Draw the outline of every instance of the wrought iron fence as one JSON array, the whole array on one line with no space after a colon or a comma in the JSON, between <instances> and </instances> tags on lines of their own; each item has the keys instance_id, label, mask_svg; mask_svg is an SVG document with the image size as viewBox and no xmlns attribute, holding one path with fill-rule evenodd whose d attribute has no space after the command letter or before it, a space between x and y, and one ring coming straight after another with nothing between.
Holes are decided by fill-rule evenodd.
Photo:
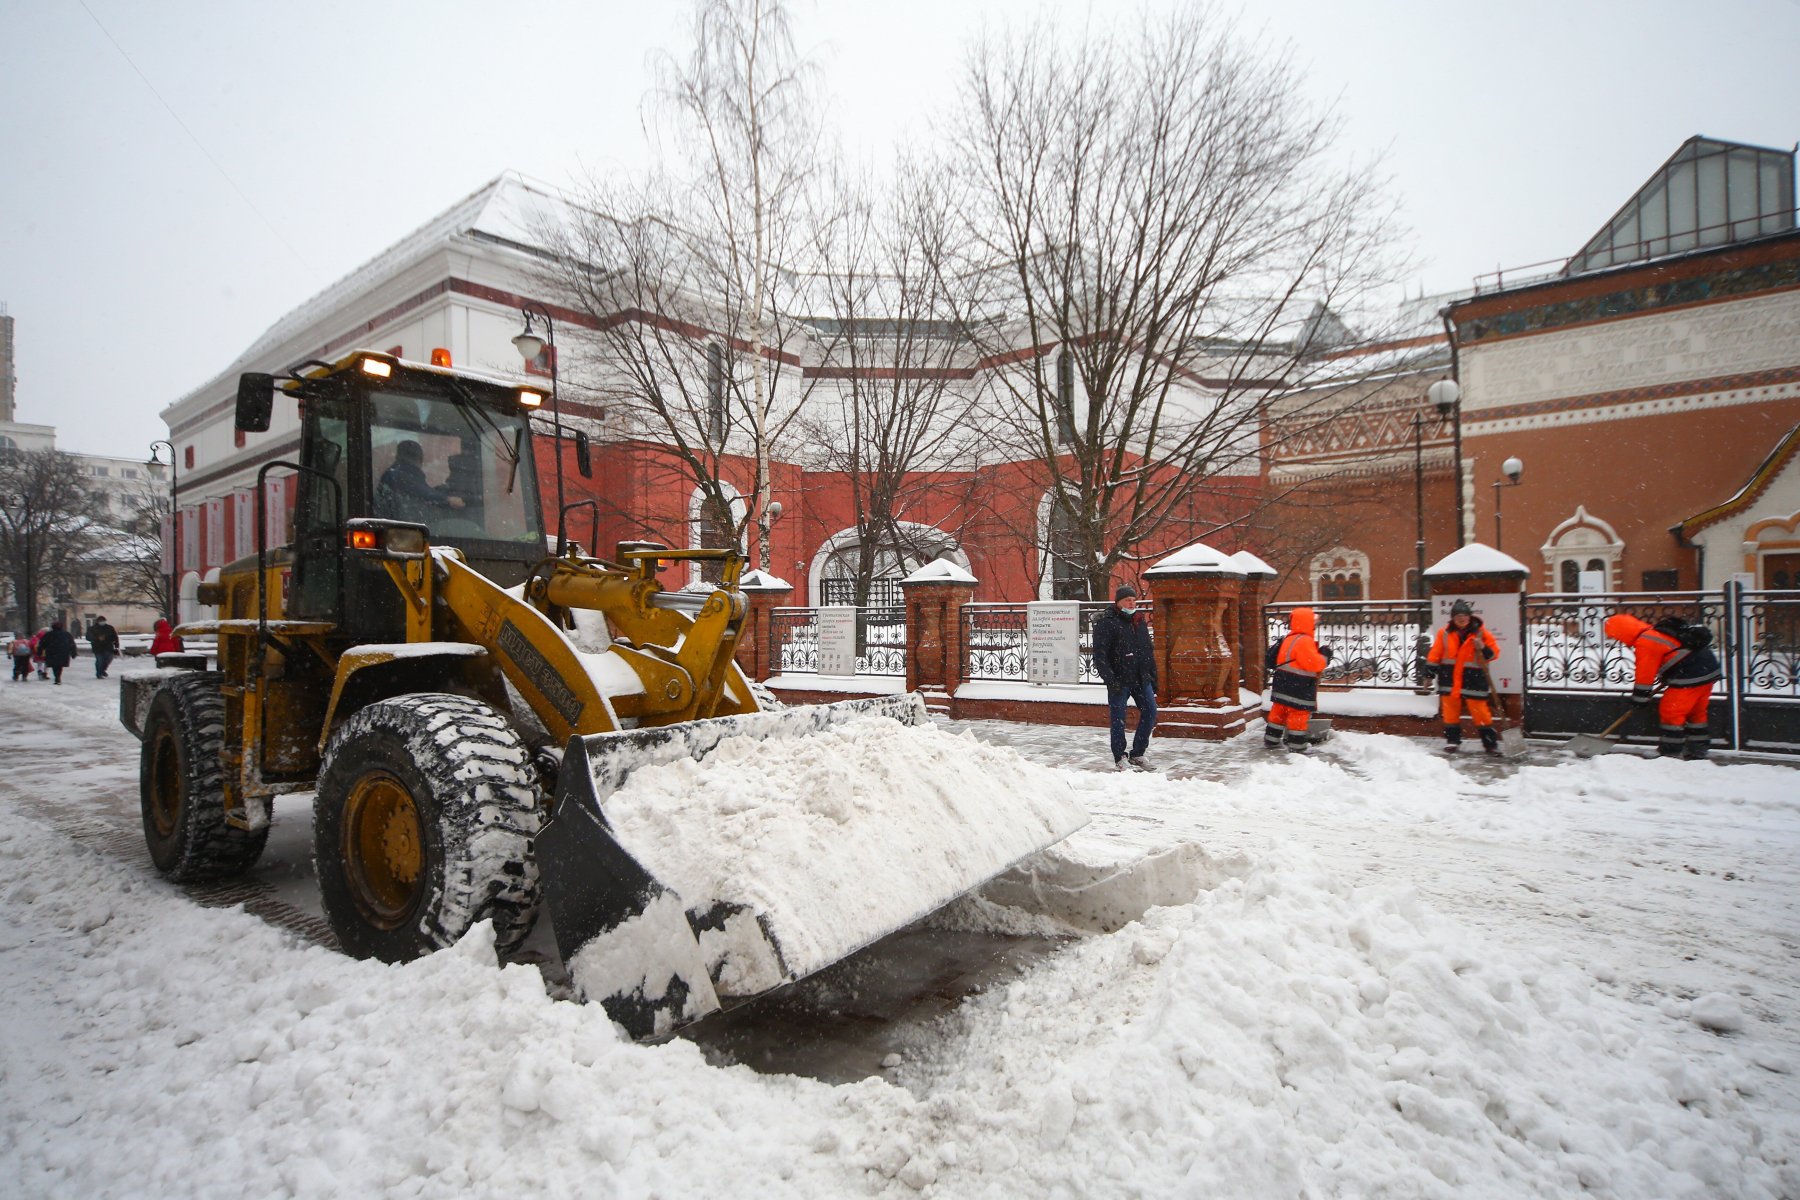
<instances>
[{"instance_id":1,"label":"wrought iron fence","mask_svg":"<svg viewBox=\"0 0 1800 1200\"><path fill-rule=\"evenodd\" d=\"M1724 593L1672 592L1665 593L1533 594L1526 599L1524 609L1525 683L1531 691L1629 691L1634 680L1635 660L1633 648L1604 635L1605 619L1619 613L1631 614L1650 624L1670 615L1710 627L1721 659L1727 658L1733 640L1727 598ZM1729 677L1715 686L1715 694L1728 694L1731 684Z\"/></svg>"},{"instance_id":2,"label":"wrought iron fence","mask_svg":"<svg viewBox=\"0 0 1800 1200\"><path fill-rule=\"evenodd\" d=\"M1425 662L1432 639L1430 602L1425 600L1359 601L1266 604L1263 611L1269 642L1276 645L1288 633L1290 613L1297 607L1312 607L1317 617L1316 641L1333 650L1333 659L1322 677L1324 681L1372 688L1415 689L1431 677Z\"/></svg>"},{"instance_id":3,"label":"wrought iron fence","mask_svg":"<svg viewBox=\"0 0 1800 1200\"><path fill-rule=\"evenodd\" d=\"M974 603L962 605L963 678L975 680L1025 681L1027 677L1027 604ZM1095 622L1112 605L1103 601L1082 601L1080 612L1080 660L1078 680L1082 683L1102 682L1093 662L1093 631ZM1140 602L1139 609L1153 622L1152 605Z\"/></svg>"},{"instance_id":4,"label":"wrought iron fence","mask_svg":"<svg viewBox=\"0 0 1800 1200\"><path fill-rule=\"evenodd\" d=\"M906 671L906 620L903 606L858 609L856 628L856 675L905 677ZM819 664L818 609L809 607L780 607L772 610L770 624L770 659L778 673L817 673Z\"/></svg>"},{"instance_id":5,"label":"wrought iron fence","mask_svg":"<svg viewBox=\"0 0 1800 1200\"><path fill-rule=\"evenodd\" d=\"M1743 591L1736 597L1734 654L1738 686L1747 698L1781 698L1800 699L1800 591L1762 592Z\"/></svg>"}]
</instances>

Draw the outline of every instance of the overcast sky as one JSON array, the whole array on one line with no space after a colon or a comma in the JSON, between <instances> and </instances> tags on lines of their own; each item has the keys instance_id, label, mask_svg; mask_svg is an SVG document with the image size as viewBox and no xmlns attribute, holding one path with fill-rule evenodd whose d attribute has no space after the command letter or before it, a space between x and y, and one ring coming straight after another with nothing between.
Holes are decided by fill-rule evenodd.
<instances>
[{"instance_id":1,"label":"overcast sky","mask_svg":"<svg viewBox=\"0 0 1800 1200\"><path fill-rule=\"evenodd\" d=\"M669 0L512 3L392 2L273 4L179 0L0 0L0 298L16 321L19 420L57 425L62 449L136 456L165 431L157 414L168 403L213 376L286 312L508 167L556 184L646 162L641 111L654 49L680 46L686 5ZM1339 106L1348 150L1384 154L1422 265L1413 286L1433 293L1467 286L1476 273L1567 256L1580 246L1684 138L1696 133L1788 149L1800 135L1800 0L1518 1L1485 6L1392 0L1259 0L1241 9L1262 42L1290 45L1318 100ZM880 157L896 137L929 140L932 114L950 103L968 39L980 29L1063 7L1072 22L1107 19L1124 6L1032 0L796 0L800 44L819 58L841 138L855 151Z\"/></svg>"}]
</instances>

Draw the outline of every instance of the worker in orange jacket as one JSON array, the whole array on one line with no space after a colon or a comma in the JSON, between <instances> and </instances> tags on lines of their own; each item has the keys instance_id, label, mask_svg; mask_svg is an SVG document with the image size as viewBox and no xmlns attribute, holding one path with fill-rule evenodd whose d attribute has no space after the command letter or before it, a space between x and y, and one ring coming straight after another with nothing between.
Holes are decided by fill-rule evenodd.
<instances>
[{"instance_id":1,"label":"worker in orange jacket","mask_svg":"<svg viewBox=\"0 0 1800 1200\"><path fill-rule=\"evenodd\" d=\"M1499 654L1496 641L1468 602L1460 599L1452 605L1449 623L1439 631L1427 659L1436 669L1446 753L1457 753L1462 742L1461 715L1466 706L1486 753L1499 754L1499 737L1493 726L1489 701L1492 691L1487 665Z\"/></svg>"},{"instance_id":2,"label":"worker in orange jacket","mask_svg":"<svg viewBox=\"0 0 1800 1200\"><path fill-rule=\"evenodd\" d=\"M1603 629L1608 636L1632 648L1634 655L1634 685L1632 703L1646 708L1652 701L1657 683L1667 685L1659 705L1659 755L1697 760L1707 758L1710 747L1708 708L1714 684L1723 674L1715 654L1711 651L1711 631L1673 616L1663 618L1653 626L1629 613L1617 613L1607 619Z\"/></svg>"},{"instance_id":3,"label":"worker in orange jacket","mask_svg":"<svg viewBox=\"0 0 1800 1200\"><path fill-rule=\"evenodd\" d=\"M1328 648L1321 649L1314 638L1316 615L1311 607L1297 607L1289 614L1290 631L1280 642L1270 645L1265 664L1273 673L1271 688L1272 707L1266 720L1265 747L1273 750L1283 745L1284 731L1287 750L1305 754L1311 748L1308 728L1312 711L1316 711L1318 679L1329 663L1333 652Z\"/></svg>"}]
</instances>

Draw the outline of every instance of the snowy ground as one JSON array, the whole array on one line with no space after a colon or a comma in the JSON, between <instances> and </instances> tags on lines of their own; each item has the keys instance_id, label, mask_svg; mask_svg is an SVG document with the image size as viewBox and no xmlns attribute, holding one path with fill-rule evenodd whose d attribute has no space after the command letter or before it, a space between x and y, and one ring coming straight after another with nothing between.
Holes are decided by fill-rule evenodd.
<instances>
[{"instance_id":1,"label":"snowy ground","mask_svg":"<svg viewBox=\"0 0 1800 1200\"><path fill-rule=\"evenodd\" d=\"M1022 752L1025 786L1073 787L1095 820L1046 863L1034 903L1098 928L945 1014L903 1030L881 1075L842 1084L715 1065L697 1044L623 1045L598 1009L549 999L536 967L496 967L478 932L456 949L397 969L349 960L309 940L306 807L284 800L265 861L241 888L189 894L157 880L137 844L136 745L116 724L116 691L81 661L65 686L0 684L0 1181L6 1196L936 1195L941 1196L1800 1196L1800 963L1800 776L1785 767L1564 759L1546 747L1521 766L1446 762L1421 741L1345 734L1311 761L1265 756L1256 735L1225 745L1156 743L1167 776L1097 774L1105 733L984 723L967 731ZM936 926L1054 932L1045 916L965 901ZM1016 880L993 898L1027 902L1034 890Z\"/></svg>"}]
</instances>

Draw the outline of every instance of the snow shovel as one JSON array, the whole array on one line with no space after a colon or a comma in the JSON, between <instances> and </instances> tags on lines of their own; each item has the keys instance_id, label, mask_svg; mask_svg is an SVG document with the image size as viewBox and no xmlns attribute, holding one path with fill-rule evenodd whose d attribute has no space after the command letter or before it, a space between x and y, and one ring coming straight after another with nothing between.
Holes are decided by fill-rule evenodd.
<instances>
[{"instance_id":1,"label":"snow shovel","mask_svg":"<svg viewBox=\"0 0 1800 1200\"><path fill-rule=\"evenodd\" d=\"M1633 714L1638 708L1634 705L1621 714L1610 726L1599 735L1577 734L1567 743L1567 748L1577 757L1585 759L1608 752L1617 746L1618 742L1612 736Z\"/></svg>"},{"instance_id":2,"label":"snow shovel","mask_svg":"<svg viewBox=\"0 0 1800 1200\"><path fill-rule=\"evenodd\" d=\"M1522 756L1526 750L1525 738L1522 729L1516 726L1512 726L1499 731L1499 748L1503 757L1510 758L1516 758Z\"/></svg>"},{"instance_id":3,"label":"snow shovel","mask_svg":"<svg viewBox=\"0 0 1800 1200\"><path fill-rule=\"evenodd\" d=\"M1307 740L1313 744L1323 744L1329 740L1332 732L1333 722L1331 718L1320 718L1316 713L1309 717L1307 729Z\"/></svg>"}]
</instances>

